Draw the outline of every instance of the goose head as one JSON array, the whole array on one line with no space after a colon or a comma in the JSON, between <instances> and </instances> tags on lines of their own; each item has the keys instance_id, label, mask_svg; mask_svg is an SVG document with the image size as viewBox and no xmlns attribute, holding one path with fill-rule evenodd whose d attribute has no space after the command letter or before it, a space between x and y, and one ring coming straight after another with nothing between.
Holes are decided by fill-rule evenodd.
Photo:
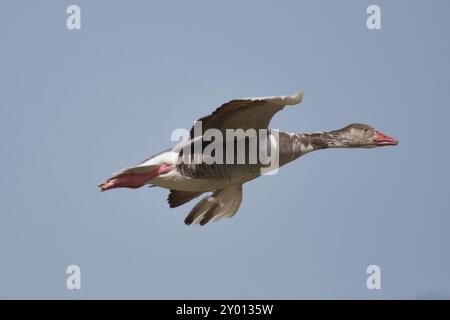
<instances>
[{"instance_id":1,"label":"goose head","mask_svg":"<svg viewBox=\"0 0 450 320\"><path fill-rule=\"evenodd\" d=\"M371 148L385 146L392 146L398 144L398 140L387 135L379 131L368 125L364 124L355 123L347 126L341 129L334 131L330 132L332 139L332 144L337 147L364 148Z\"/></svg>"}]
</instances>

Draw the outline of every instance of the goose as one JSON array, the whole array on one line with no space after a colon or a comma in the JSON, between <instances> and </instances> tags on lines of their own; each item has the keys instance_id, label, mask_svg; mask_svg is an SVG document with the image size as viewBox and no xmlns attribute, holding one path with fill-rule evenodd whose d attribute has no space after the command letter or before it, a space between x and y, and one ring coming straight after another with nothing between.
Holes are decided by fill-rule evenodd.
<instances>
[{"instance_id":1,"label":"goose","mask_svg":"<svg viewBox=\"0 0 450 320\"><path fill-rule=\"evenodd\" d=\"M167 200L171 209L180 206L206 193L211 193L200 200L185 218L185 225L197 224L204 225L210 221L233 217L238 210L242 201L243 191L242 185L263 175L262 169L269 166L261 160L252 163L248 161L251 153L248 147L244 151L245 160L242 164L229 161L207 163L206 159L201 161L192 161L199 152L189 153L197 142L201 145L200 153L204 154L207 148L217 142L214 146L222 146L232 153L231 159L236 161L236 151L240 142L247 147L251 141L257 140L260 150L270 148L270 155L277 155L277 168L282 166L310 152L330 148L371 148L397 145L399 141L365 124L353 123L340 129L326 132L300 133L282 132L268 128L269 123L274 115L286 106L299 104L302 100L303 92L290 96L279 96L238 99L230 101L220 106L211 114L201 118L195 122L186 141L147 159L137 165L120 170L110 178L98 185L101 191L117 188L138 188L146 185L162 187L170 190ZM205 139L209 129L225 134L232 130L262 130L262 135L220 140ZM212 151L209 158L216 155ZM197 131L198 124L202 125Z\"/></svg>"}]
</instances>

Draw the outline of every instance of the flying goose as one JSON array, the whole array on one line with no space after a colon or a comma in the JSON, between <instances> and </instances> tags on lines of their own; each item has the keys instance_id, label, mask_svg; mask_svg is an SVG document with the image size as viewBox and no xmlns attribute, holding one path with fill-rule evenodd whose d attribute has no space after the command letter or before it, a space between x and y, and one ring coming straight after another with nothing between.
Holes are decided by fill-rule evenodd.
<instances>
[{"instance_id":1,"label":"flying goose","mask_svg":"<svg viewBox=\"0 0 450 320\"><path fill-rule=\"evenodd\" d=\"M180 206L207 192L212 192L195 205L185 219L185 224L198 223L202 226L210 221L216 221L224 217L230 218L238 211L242 200L242 185L262 175L262 169L267 168L268 164L261 161L250 163L249 141L257 141L256 148L270 150L270 155L278 155L278 166L280 167L312 151L330 148L370 148L397 145L397 140L384 134L368 125L353 123L341 129L325 132L303 133L288 133L268 129L269 122L275 114L286 106L299 104L303 97L303 92L290 96L281 96L239 99L223 104L211 114L198 120L193 127L187 140L183 144L164 151L132 167L125 168L99 185L101 191L117 188L138 188L147 184L169 189L168 202L171 208ZM215 143L220 146L224 146L225 152L233 150L231 160L235 160L239 142L244 142L244 163L227 162L224 157L222 162L193 161L198 152L189 153L200 140L200 154L204 154L207 148ZM212 132L227 134L227 129L258 130L264 134L248 137L228 139L221 141L204 138L208 129L216 129ZM196 130L196 124L201 124L200 130ZM209 154L215 156L216 151Z\"/></svg>"}]
</instances>

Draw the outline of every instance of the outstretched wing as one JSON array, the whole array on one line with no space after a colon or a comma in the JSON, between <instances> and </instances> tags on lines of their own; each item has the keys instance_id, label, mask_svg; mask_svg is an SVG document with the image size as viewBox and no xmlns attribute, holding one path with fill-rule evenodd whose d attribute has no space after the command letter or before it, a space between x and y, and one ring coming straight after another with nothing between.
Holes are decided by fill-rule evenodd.
<instances>
[{"instance_id":1,"label":"outstretched wing","mask_svg":"<svg viewBox=\"0 0 450 320\"><path fill-rule=\"evenodd\" d=\"M204 197L191 211L185 220L185 224L189 225L193 223L198 223L201 225L207 224L210 220L216 221L224 217L230 218L236 213L240 206L242 199L242 185L234 185L220 190L216 190L212 195Z\"/></svg>"},{"instance_id":2,"label":"outstretched wing","mask_svg":"<svg viewBox=\"0 0 450 320\"><path fill-rule=\"evenodd\" d=\"M256 98L252 98L233 100L224 104L218 108L210 115L200 118L197 122L202 121L202 129L200 133L195 131L195 124L190 133L191 138L203 135L204 131L211 128L220 129L224 134L226 129L236 129L240 128L246 130L250 128L259 129L267 129L270 121L275 114L287 105L294 105L300 103L304 93L300 92L293 96L280 96Z\"/></svg>"},{"instance_id":3,"label":"outstretched wing","mask_svg":"<svg viewBox=\"0 0 450 320\"><path fill-rule=\"evenodd\" d=\"M204 192L201 191L197 192L193 192L176 190L171 189L168 197L167 200L169 204L170 208L175 208L184 204L199 196Z\"/></svg>"}]
</instances>

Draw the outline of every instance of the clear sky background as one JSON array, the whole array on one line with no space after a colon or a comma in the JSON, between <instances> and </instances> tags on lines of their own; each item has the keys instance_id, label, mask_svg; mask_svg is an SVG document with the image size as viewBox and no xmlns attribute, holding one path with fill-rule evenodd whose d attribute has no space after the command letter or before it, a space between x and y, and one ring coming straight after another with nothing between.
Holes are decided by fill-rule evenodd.
<instances>
[{"instance_id":1,"label":"clear sky background","mask_svg":"<svg viewBox=\"0 0 450 320\"><path fill-rule=\"evenodd\" d=\"M0 298L450 298L450 228L448 135L450 112L450 1L196 1L9 1L0 1L0 166ZM243 204L234 218L203 226L184 226L183 219L194 203L170 210L166 202L167 190L157 188L133 190L123 189L100 193L96 185L117 169L134 164L174 144L169 138L174 128L190 128L194 120L210 113L220 104L234 98L292 94L302 90L305 94L303 104L280 111L271 122L271 128L302 132L337 129L353 122L367 123L400 140L398 147L366 150L328 150L311 153L281 169L277 175L263 177L245 185ZM382 30L369 31L366 26L366 6L375 3L381 6ZM73 264L81 266L82 290L66 290L66 266ZM81 7L81 30L68 30L65 25L67 5L74 3ZM372 264L381 266L381 290L366 289L366 267Z\"/></svg>"}]
</instances>

